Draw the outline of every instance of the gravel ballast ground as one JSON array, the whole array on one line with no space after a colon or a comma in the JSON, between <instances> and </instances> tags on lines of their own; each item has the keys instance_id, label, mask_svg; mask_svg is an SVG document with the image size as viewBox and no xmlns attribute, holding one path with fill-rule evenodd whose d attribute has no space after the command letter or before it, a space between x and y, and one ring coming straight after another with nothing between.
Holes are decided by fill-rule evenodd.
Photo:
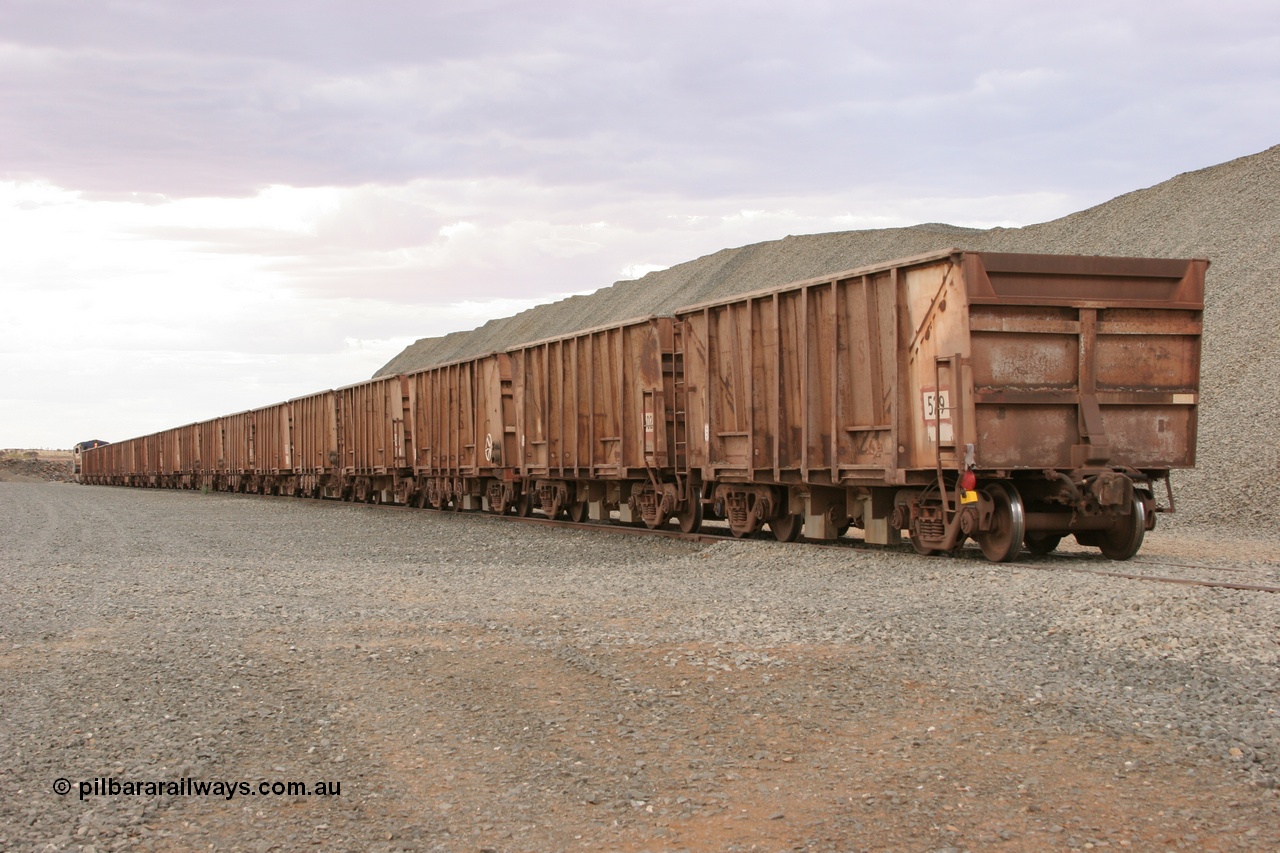
<instances>
[{"instance_id":1,"label":"gravel ballast ground","mask_svg":"<svg viewBox=\"0 0 1280 853\"><path fill-rule=\"evenodd\" d=\"M951 561L868 547L841 550L757 541L713 544L546 529L481 517L286 499L1 482L0 748L6 758L0 800L0 850L792 850L1036 850L1099 849L1276 850L1280 845L1279 595L1137 582L1041 568L991 566L972 553ZM1238 569L1231 579L1280 585L1275 539L1236 540L1222 529L1154 533L1135 567L1169 575L1169 562ZM80 780L180 780L341 782L340 796L79 796ZM53 792L57 778L73 783L68 795Z\"/></svg>"}]
</instances>

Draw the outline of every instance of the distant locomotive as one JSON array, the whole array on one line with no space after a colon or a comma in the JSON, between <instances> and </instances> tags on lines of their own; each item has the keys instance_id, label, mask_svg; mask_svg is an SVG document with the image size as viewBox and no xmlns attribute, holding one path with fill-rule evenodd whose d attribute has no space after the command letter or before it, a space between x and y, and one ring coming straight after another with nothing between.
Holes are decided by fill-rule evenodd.
<instances>
[{"instance_id":1,"label":"distant locomotive","mask_svg":"<svg viewBox=\"0 0 1280 853\"><path fill-rule=\"evenodd\" d=\"M105 446L107 442L97 439L90 440L79 442L73 447L73 473L78 479L81 472L81 466L82 454L87 450L98 447Z\"/></svg>"},{"instance_id":2,"label":"distant locomotive","mask_svg":"<svg viewBox=\"0 0 1280 853\"><path fill-rule=\"evenodd\" d=\"M683 308L673 313L574 333L408 374L395 375L84 451L84 483L253 492L569 518L699 528L705 513L725 519L736 537L767 527L781 541L834 539L856 526L870 544L897 544L904 532L920 554L948 552L972 538L990 561L1013 560L1022 548L1047 554L1068 534L1115 560L1133 556L1159 513L1172 510L1169 470L1195 465L1205 261L979 253L949 250Z\"/></svg>"}]
</instances>

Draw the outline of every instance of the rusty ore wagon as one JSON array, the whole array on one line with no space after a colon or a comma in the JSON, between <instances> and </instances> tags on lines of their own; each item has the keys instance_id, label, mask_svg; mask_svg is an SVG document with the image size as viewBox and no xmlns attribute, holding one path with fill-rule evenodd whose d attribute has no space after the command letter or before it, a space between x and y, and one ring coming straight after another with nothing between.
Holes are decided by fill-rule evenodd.
<instances>
[{"instance_id":1,"label":"rusty ore wagon","mask_svg":"<svg viewBox=\"0 0 1280 853\"><path fill-rule=\"evenodd\" d=\"M948 250L681 308L673 313L577 332L407 374L387 376L248 412L84 451L83 480L89 483L222 489L557 517L698 529L706 516L722 519L739 538L766 528L779 540L830 540L856 527L868 543L891 545L905 538L922 554L950 552L972 538L991 561L1011 560L1023 549L1047 554L1068 534L1118 560L1135 554L1159 513L1174 509L1169 471L1195 463L1205 261L1005 254Z\"/></svg>"}]
</instances>

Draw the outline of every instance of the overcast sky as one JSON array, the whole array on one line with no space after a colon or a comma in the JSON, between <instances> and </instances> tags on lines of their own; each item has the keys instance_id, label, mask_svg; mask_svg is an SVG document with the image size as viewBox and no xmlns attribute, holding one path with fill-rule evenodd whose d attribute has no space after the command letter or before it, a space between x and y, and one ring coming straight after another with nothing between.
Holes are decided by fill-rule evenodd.
<instances>
[{"instance_id":1,"label":"overcast sky","mask_svg":"<svg viewBox=\"0 0 1280 853\"><path fill-rule=\"evenodd\" d=\"M253 2L0 0L0 447L66 447L87 437L117 440L365 379L414 339L464 329L567 294L586 292L721 249L795 234L940 222L983 227L1044 221L1280 142L1280 20L1275 2L848 2L457 0Z\"/></svg>"}]
</instances>

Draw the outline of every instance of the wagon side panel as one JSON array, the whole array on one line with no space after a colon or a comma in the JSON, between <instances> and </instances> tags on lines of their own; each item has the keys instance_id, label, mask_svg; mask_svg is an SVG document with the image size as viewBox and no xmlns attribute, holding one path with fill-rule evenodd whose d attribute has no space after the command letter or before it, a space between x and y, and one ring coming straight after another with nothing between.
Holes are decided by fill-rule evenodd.
<instances>
[{"instance_id":1,"label":"wagon side panel","mask_svg":"<svg viewBox=\"0 0 1280 853\"><path fill-rule=\"evenodd\" d=\"M929 471L959 468L963 463L966 444L971 442L971 426L964 416L969 378L970 341L964 276L952 257L924 264L893 269L897 300L897 313L899 382L897 404L898 468Z\"/></svg>"},{"instance_id":2,"label":"wagon side panel","mask_svg":"<svg viewBox=\"0 0 1280 853\"><path fill-rule=\"evenodd\" d=\"M623 383L619 389L621 410L623 466L631 476L643 476L646 469L665 469L669 463L668 419L669 409L664 386L664 352L670 352L670 320L664 319L625 325L619 329L624 352Z\"/></svg>"},{"instance_id":3,"label":"wagon side panel","mask_svg":"<svg viewBox=\"0 0 1280 853\"><path fill-rule=\"evenodd\" d=\"M196 430L196 458L195 469L198 474L206 477L216 473L217 460L219 456L217 418L198 423Z\"/></svg>"},{"instance_id":4,"label":"wagon side panel","mask_svg":"<svg viewBox=\"0 0 1280 853\"><path fill-rule=\"evenodd\" d=\"M1191 467L1195 462L1205 261L988 255L965 255L972 348L974 417L981 466L1004 468L1073 468L1104 465L1149 469Z\"/></svg>"},{"instance_id":5,"label":"wagon side panel","mask_svg":"<svg viewBox=\"0 0 1280 853\"><path fill-rule=\"evenodd\" d=\"M254 425L256 464L259 472L265 474L279 474L288 472L291 468L290 455L288 449L288 403L281 403L255 410L254 415Z\"/></svg>"},{"instance_id":6,"label":"wagon side panel","mask_svg":"<svg viewBox=\"0 0 1280 853\"><path fill-rule=\"evenodd\" d=\"M819 380L833 387L833 429L836 440L837 477L843 482L891 482L895 479L896 451L893 403L897 386L894 324L896 307L896 276L889 271L840 279L834 292L835 340L832 365L834 376L823 375Z\"/></svg>"},{"instance_id":7,"label":"wagon side panel","mask_svg":"<svg viewBox=\"0 0 1280 853\"><path fill-rule=\"evenodd\" d=\"M336 430L334 420L334 391L327 391L294 400L292 404L294 454L297 471L306 474L321 474L330 472L337 460Z\"/></svg>"}]
</instances>

